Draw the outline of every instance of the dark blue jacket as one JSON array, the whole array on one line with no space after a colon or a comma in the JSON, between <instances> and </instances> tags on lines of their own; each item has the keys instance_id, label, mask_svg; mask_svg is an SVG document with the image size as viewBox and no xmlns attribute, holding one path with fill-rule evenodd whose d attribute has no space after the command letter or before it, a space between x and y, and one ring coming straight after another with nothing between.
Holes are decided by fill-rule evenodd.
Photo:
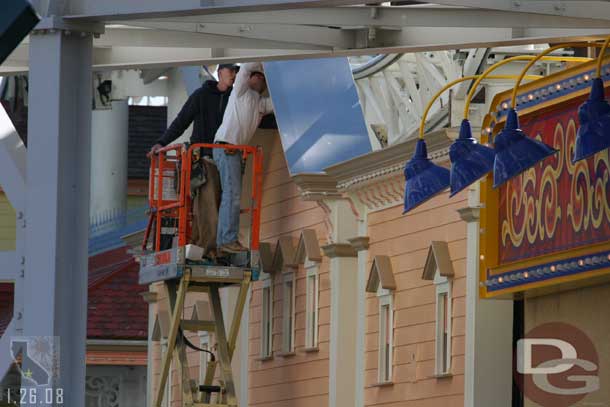
<instances>
[{"instance_id":1,"label":"dark blue jacket","mask_svg":"<svg viewBox=\"0 0 610 407\"><path fill-rule=\"evenodd\" d=\"M193 123L193 130L190 139L190 143L207 143L212 144L217 130L222 122L223 117L232 88L224 92L218 90L216 81L208 80L190 96L174 120L157 143L166 146L181 136L191 123ZM207 149L203 151L203 155L212 155L211 149Z\"/></svg>"}]
</instances>

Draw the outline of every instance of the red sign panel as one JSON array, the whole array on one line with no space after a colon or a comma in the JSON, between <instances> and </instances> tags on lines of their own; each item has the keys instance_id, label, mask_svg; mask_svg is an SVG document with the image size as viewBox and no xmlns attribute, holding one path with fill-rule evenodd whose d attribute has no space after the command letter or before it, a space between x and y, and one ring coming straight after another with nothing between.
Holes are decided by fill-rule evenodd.
<instances>
[{"instance_id":1,"label":"red sign panel","mask_svg":"<svg viewBox=\"0 0 610 407\"><path fill-rule=\"evenodd\" d=\"M574 101L557 105L550 109L543 109L521 120L521 128L527 133L560 150L556 155L548 158L501 188L499 194L499 264L526 259L610 240L610 164L608 150L573 165L572 160L576 132L578 128L577 110L583 98Z\"/></svg>"}]
</instances>

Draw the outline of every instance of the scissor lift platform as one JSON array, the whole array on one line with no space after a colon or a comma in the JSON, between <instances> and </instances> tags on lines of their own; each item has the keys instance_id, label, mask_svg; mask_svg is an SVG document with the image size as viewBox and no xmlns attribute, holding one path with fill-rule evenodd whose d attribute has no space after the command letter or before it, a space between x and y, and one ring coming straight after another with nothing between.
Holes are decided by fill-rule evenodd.
<instances>
[{"instance_id":1,"label":"scissor lift platform","mask_svg":"<svg viewBox=\"0 0 610 407\"><path fill-rule=\"evenodd\" d=\"M260 271L259 238L262 182L262 152L260 147L223 145L196 144L164 147L152 160L149 190L150 217L140 256L139 284L165 283L168 294L168 309L171 316L167 341L167 352L163 355L159 382L153 403L154 407L161 407L172 360L180 378L183 407L238 407L231 365L250 282L257 279ZM250 252L213 260L193 257L190 253L188 244L193 220L191 202L190 182L192 165L197 160L196 151L201 147L220 148L242 154L243 158L253 157L251 207L241 211L250 214ZM216 340L216 354L212 353L213 359L208 362L204 383L198 385L190 376L186 350L186 346L202 351L190 342L184 332L213 332ZM182 315L187 293L208 293L213 321L183 319ZM219 290L223 287L232 285L240 288L228 335L225 328ZM167 187L171 178L179 187L173 192ZM219 367L219 381L214 385L215 371ZM154 244L148 241L154 233ZM213 393L217 394L215 401L211 403ZM172 243L168 249L168 241Z\"/></svg>"},{"instance_id":2,"label":"scissor lift platform","mask_svg":"<svg viewBox=\"0 0 610 407\"><path fill-rule=\"evenodd\" d=\"M185 248L176 248L154 253L140 256L140 263L139 284L146 284L180 278L184 275L185 271L190 271L192 281L211 282L229 284L238 284L245 278L245 274L249 272L258 276L259 266L249 267L249 256L241 261L227 261L228 265L218 264L217 262L205 261L193 261L185 259L184 252ZM238 256L231 256L234 259Z\"/></svg>"}]
</instances>

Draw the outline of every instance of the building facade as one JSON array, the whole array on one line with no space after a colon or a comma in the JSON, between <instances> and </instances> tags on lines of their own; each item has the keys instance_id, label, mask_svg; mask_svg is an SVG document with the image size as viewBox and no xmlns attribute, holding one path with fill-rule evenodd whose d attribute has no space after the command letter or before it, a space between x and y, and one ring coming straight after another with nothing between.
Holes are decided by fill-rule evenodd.
<instances>
[{"instance_id":1,"label":"building facade","mask_svg":"<svg viewBox=\"0 0 610 407\"><path fill-rule=\"evenodd\" d=\"M403 173L404 157L412 155L415 141L403 143L328 168L324 174L289 174L278 132L268 131L257 135L256 143L264 145L265 167L261 236L265 272L252 286L249 307L241 330L241 362L234 362L239 381L240 404L252 406L353 406L398 405L405 406L464 405L467 226L457 211L469 205L466 193L449 200L448 193L443 193L406 216L402 215L404 180ZM449 129L428 135L429 150L437 163L448 166ZM170 381L170 405L180 405L181 394L175 369ZM197 305L207 304L206 294L193 294L187 301L185 315L192 315ZM164 338L160 334L152 344L155 373L159 368ZM154 325L162 326L168 317L163 305L157 305ZM200 359L193 351L189 357L190 366L199 372L190 377L202 376ZM163 297L164 288L154 285L150 289ZM153 389L158 380L153 373Z\"/></svg>"}]
</instances>

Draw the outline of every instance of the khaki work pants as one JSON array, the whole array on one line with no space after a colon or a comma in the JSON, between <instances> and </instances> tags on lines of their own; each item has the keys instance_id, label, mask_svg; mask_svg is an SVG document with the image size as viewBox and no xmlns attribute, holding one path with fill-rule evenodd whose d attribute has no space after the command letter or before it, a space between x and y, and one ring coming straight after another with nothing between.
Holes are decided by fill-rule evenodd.
<instances>
[{"instance_id":1,"label":"khaki work pants","mask_svg":"<svg viewBox=\"0 0 610 407\"><path fill-rule=\"evenodd\" d=\"M218 218L221 196L221 188L219 172L215 164L203 158L201 161L205 167L206 181L198 190L196 195L193 199L193 218L191 243L203 248L206 254L216 250Z\"/></svg>"}]
</instances>

